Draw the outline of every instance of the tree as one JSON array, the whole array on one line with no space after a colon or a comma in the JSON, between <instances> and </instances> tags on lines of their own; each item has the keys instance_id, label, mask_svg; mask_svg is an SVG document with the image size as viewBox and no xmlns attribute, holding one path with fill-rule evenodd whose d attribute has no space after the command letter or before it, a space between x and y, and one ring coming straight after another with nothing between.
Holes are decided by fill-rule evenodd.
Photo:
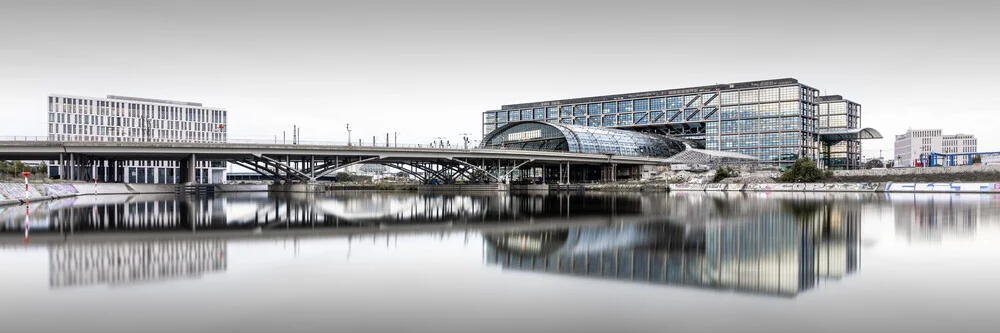
<instances>
[{"instance_id":1,"label":"tree","mask_svg":"<svg viewBox=\"0 0 1000 333\"><path fill-rule=\"evenodd\" d=\"M787 169L780 175L780 180L784 182L814 182L822 180L832 175L832 172L825 172L817 167L814 161L807 157L803 157L798 159Z\"/></svg>"},{"instance_id":2,"label":"tree","mask_svg":"<svg viewBox=\"0 0 1000 333\"><path fill-rule=\"evenodd\" d=\"M885 166L882 160L874 159L870 160L865 163L865 168L868 169L878 168L882 168Z\"/></svg>"},{"instance_id":3,"label":"tree","mask_svg":"<svg viewBox=\"0 0 1000 333\"><path fill-rule=\"evenodd\" d=\"M716 170L716 172L712 182L718 183L727 178L736 177L738 176L738 173L733 169L729 167L723 166L719 166Z\"/></svg>"},{"instance_id":4,"label":"tree","mask_svg":"<svg viewBox=\"0 0 1000 333\"><path fill-rule=\"evenodd\" d=\"M18 160L14 162L13 166L13 170L15 175L25 171L28 171L28 169L24 163Z\"/></svg>"},{"instance_id":5,"label":"tree","mask_svg":"<svg viewBox=\"0 0 1000 333\"><path fill-rule=\"evenodd\" d=\"M979 155L975 155L972 159L971 164L981 164L982 162L981 156Z\"/></svg>"}]
</instances>

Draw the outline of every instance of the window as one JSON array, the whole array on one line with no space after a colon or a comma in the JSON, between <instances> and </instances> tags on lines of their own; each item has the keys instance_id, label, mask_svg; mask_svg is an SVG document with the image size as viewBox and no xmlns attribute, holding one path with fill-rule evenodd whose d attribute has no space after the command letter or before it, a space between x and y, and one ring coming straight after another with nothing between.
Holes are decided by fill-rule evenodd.
<instances>
[{"instance_id":1,"label":"window","mask_svg":"<svg viewBox=\"0 0 1000 333\"><path fill-rule=\"evenodd\" d=\"M739 92L735 91L727 91L729 92L725 92L721 93L721 104L726 105L734 104L738 104L739 102Z\"/></svg>"},{"instance_id":2,"label":"window","mask_svg":"<svg viewBox=\"0 0 1000 333\"><path fill-rule=\"evenodd\" d=\"M583 116L587 114L587 105L583 104L579 104L574 106L574 109L573 116Z\"/></svg>"},{"instance_id":3,"label":"window","mask_svg":"<svg viewBox=\"0 0 1000 333\"><path fill-rule=\"evenodd\" d=\"M654 98L649 100L649 110L663 110L665 107L665 102L666 102L665 98Z\"/></svg>"},{"instance_id":4,"label":"window","mask_svg":"<svg viewBox=\"0 0 1000 333\"><path fill-rule=\"evenodd\" d=\"M560 107L560 111L559 112L561 117L568 117L573 116L573 113L572 106L568 105L565 105Z\"/></svg>"},{"instance_id":5,"label":"window","mask_svg":"<svg viewBox=\"0 0 1000 333\"><path fill-rule=\"evenodd\" d=\"M587 110L588 110L587 114L590 115L596 115L601 113L601 104L595 103L591 104L589 104Z\"/></svg>"},{"instance_id":6,"label":"window","mask_svg":"<svg viewBox=\"0 0 1000 333\"><path fill-rule=\"evenodd\" d=\"M531 119L542 119L546 118L545 109L543 108L535 108L533 111L533 118Z\"/></svg>"},{"instance_id":7,"label":"window","mask_svg":"<svg viewBox=\"0 0 1000 333\"><path fill-rule=\"evenodd\" d=\"M788 87L781 87L779 90L780 99L783 101L789 101L793 100L797 101L801 99L799 86L790 86Z\"/></svg>"},{"instance_id":8,"label":"window","mask_svg":"<svg viewBox=\"0 0 1000 333\"><path fill-rule=\"evenodd\" d=\"M649 117L648 113L644 112L638 112L633 115L634 123L635 124L648 124L649 122Z\"/></svg>"},{"instance_id":9,"label":"window","mask_svg":"<svg viewBox=\"0 0 1000 333\"><path fill-rule=\"evenodd\" d=\"M647 99L639 99L633 101L633 105L634 111L648 111L649 109L649 104Z\"/></svg>"},{"instance_id":10,"label":"window","mask_svg":"<svg viewBox=\"0 0 1000 333\"><path fill-rule=\"evenodd\" d=\"M617 105L615 102L604 102L602 106L602 113L605 114L612 113L616 113Z\"/></svg>"},{"instance_id":11,"label":"window","mask_svg":"<svg viewBox=\"0 0 1000 333\"><path fill-rule=\"evenodd\" d=\"M621 101L619 102L618 103L618 112L632 112L633 110L633 106L632 101Z\"/></svg>"},{"instance_id":12,"label":"window","mask_svg":"<svg viewBox=\"0 0 1000 333\"><path fill-rule=\"evenodd\" d=\"M601 116L590 116L589 118L588 116L588 121L587 125L590 126L595 127L599 127L601 123Z\"/></svg>"},{"instance_id":13,"label":"window","mask_svg":"<svg viewBox=\"0 0 1000 333\"><path fill-rule=\"evenodd\" d=\"M700 115L698 109L685 109L684 112L684 121L695 121L700 120Z\"/></svg>"},{"instance_id":14,"label":"window","mask_svg":"<svg viewBox=\"0 0 1000 333\"><path fill-rule=\"evenodd\" d=\"M703 119L708 120L718 120L718 113L715 108L709 107L705 107L702 111L702 115Z\"/></svg>"},{"instance_id":15,"label":"window","mask_svg":"<svg viewBox=\"0 0 1000 333\"><path fill-rule=\"evenodd\" d=\"M740 91L740 102L741 104L748 103L754 103L758 102L758 91L755 89L749 89L751 90L746 90Z\"/></svg>"},{"instance_id":16,"label":"window","mask_svg":"<svg viewBox=\"0 0 1000 333\"><path fill-rule=\"evenodd\" d=\"M675 97L670 97L666 98L666 107L672 109L678 109L684 107L682 97L678 96L673 96Z\"/></svg>"},{"instance_id":17,"label":"window","mask_svg":"<svg viewBox=\"0 0 1000 333\"><path fill-rule=\"evenodd\" d=\"M520 119L520 112L515 110L509 112L509 121L513 122L514 121L519 121Z\"/></svg>"},{"instance_id":18,"label":"window","mask_svg":"<svg viewBox=\"0 0 1000 333\"><path fill-rule=\"evenodd\" d=\"M630 113L625 113L623 114L619 114L618 119L618 125L632 125L632 114Z\"/></svg>"},{"instance_id":19,"label":"window","mask_svg":"<svg viewBox=\"0 0 1000 333\"><path fill-rule=\"evenodd\" d=\"M765 89L759 89L759 102L773 102L779 100L779 88L767 88Z\"/></svg>"},{"instance_id":20,"label":"window","mask_svg":"<svg viewBox=\"0 0 1000 333\"><path fill-rule=\"evenodd\" d=\"M617 117L614 115L605 115L603 118L603 126L608 127L615 126L616 124Z\"/></svg>"},{"instance_id":21,"label":"window","mask_svg":"<svg viewBox=\"0 0 1000 333\"><path fill-rule=\"evenodd\" d=\"M668 110L667 113L667 121L670 122L678 122L682 120L681 117L681 111L679 110Z\"/></svg>"},{"instance_id":22,"label":"window","mask_svg":"<svg viewBox=\"0 0 1000 333\"><path fill-rule=\"evenodd\" d=\"M489 123L495 123L496 121L496 113L492 112L488 112L484 113L484 122Z\"/></svg>"},{"instance_id":23,"label":"window","mask_svg":"<svg viewBox=\"0 0 1000 333\"><path fill-rule=\"evenodd\" d=\"M663 111L653 111L649 113L651 121L649 122L654 123L664 123L666 120L666 118Z\"/></svg>"},{"instance_id":24,"label":"window","mask_svg":"<svg viewBox=\"0 0 1000 333\"><path fill-rule=\"evenodd\" d=\"M736 106L725 106L720 109L721 117L721 119L737 119L738 117L738 107Z\"/></svg>"},{"instance_id":25,"label":"window","mask_svg":"<svg viewBox=\"0 0 1000 333\"><path fill-rule=\"evenodd\" d=\"M703 94L702 97L702 103L707 106L717 106L719 105L719 101L718 94Z\"/></svg>"}]
</instances>

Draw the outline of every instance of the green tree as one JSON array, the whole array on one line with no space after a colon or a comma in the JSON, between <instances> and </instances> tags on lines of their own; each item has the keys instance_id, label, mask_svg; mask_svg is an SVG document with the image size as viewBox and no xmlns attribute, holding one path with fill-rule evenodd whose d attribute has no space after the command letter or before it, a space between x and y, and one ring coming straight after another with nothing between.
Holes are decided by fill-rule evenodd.
<instances>
[{"instance_id":1,"label":"green tree","mask_svg":"<svg viewBox=\"0 0 1000 333\"><path fill-rule=\"evenodd\" d=\"M982 160L980 155L975 155L972 159L971 163L974 164L978 164L982 163Z\"/></svg>"},{"instance_id":2,"label":"green tree","mask_svg":"<svg viewBox=\"0 0 1000 333\"><path fill-rule=\"evenodd\" d=\"M719 166L716 171L715 175L712 182L718 183L727 178L734 177L738 176L738 173L733 169L729 167L723 166Z\"/></svg>"},{"instance_id":3,"label":"green tree","mask_svg":"<svg viewBox=\"0 0 1000 333\"><path fill-rule=\"evenodd\" d=\"M798 159L787 169L781 174L780 179L783 182L815 182L823 180L832 175L832 172L825 172L817 167L814 161L807 157L803 157Z\"/></svg>"},{"instance_id":4,"label":"green tree","mask_svg":"<svg viewBox=\"0 0 1000 333\"><path fill-rule=\"evenodd\" d=\"M14 172L12 172L16 175L21 173L25 171L29 171L27 166L22 162L18 160L19 161L14 161L13 168Z\"/></svg>"},{"instance_id":5,"label":"green tree","mask_svg":"<svg viewBox=\"0 0 1000 333\"><path fill-rule=\"evenodd\" d=\"M865 168L868 169L879 168L883 168L884 166L883 161L877 159L873 159L868 161L865 163Z\"/></svg>"}]
</instances>

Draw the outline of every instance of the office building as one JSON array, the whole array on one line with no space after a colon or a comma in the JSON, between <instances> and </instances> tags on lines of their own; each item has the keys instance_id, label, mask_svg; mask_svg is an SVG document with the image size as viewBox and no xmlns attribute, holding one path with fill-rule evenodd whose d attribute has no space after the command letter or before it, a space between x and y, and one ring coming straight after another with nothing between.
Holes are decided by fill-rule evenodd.
<instances>
[{"instance_id":1,"label":"office building","mask_svg":"<svg viewBox=\"0 0 1000 333\"><path fill-rule=\"evenodd\" d=\"M860 128L861 105L846 99L839 95L818 96L818 130L821 134L825 132L851 130ZM861 144L860 139L840 141L831 145L821 145L820 161L831 169L858 169L862 167Z\"/></svg>"},{"instance_id":2,"label":"office building","mask_svg":"<svg viewBox=\"0 0 1000 333\"><path fill-rule=\"evenodd\" d=\"M895 163L896 167L905 167L926 166L930 152L948 154L977 152L977 139L972 135L964 134L944 135L942 129L909 129L904 134L896 135L894 147ZM956 155L955 164L962 165L971 163L970 155Z\"/></svg>"},{"instance_id":3,"label":"office building","mask_svg":"<svg viewBox=\"0 0 1000 333\"><path fill-rule=\"evenodd\" d=\"M828 102L820 98L818 89L800 83L795 78L781 79L643 92L504 105L498 110L483 112L483 136L487 137L492 132L520 122L544 122L593 127L604 127L667 135L697 143L697 148L742 154L752 156L764 162L787 166L800 157L809 157L821 163L820 152L825 143L837 148L841 141L853 139L882 138L876 130L857 128L860 108L856 103L844 100L845 107L849 104L855 106L855 116L827 115L828 124L820 128L818 112L821 104L840 105L831 98ZM841 118L848 122L853 120L855 128L838 125ZM843 144L845 159L854 145ZM830 119L836 119L837 126L829 126ZM860 144L857 144L856 151L860 152Z\"/></svg>"},{"instance_id":4,"label":"office building","mask_svg":"<svg viewBox=\"0 0 1000 333\"><path fill-rule=\"evenodd\" d=\"M227 141L227 110L220 108L206 107L199 103L108 95L104 98L69 96L65 95L49 95L48 100L48 139L55 141L143 142L223 143ZM82 167L76 173L87 175L86 179L94 178L103 181L132 183L169 184L177 183L179 170L177 161L116 161ZM199 161L196 174L199 183L220 183L225 181L226 164L222 162ZM57 161L51 161L49 177L62 177L61 172L66 172Z\"/></svg>"}]
</instances>

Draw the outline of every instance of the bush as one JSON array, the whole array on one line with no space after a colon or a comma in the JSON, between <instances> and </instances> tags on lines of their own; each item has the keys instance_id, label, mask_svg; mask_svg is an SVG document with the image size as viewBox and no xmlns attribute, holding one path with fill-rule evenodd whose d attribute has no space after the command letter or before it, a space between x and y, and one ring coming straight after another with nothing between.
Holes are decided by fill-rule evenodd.
<instances>
[{"instance_id":1,"label":"bush","mask_svg":"<svg viewBox=\"0 0 1000 333\"><path fill-rule=\"evenodd\" d=\"M780 179L783 182L815 182L820 181L832 176L832 172L828 170L825 171L818 168L813 160L807 157L802 157L797 160L787 169L781 174Z\"/></svg>"},{"instance_id":2,"label":"bush","mask_svg":"<svg viewBox=\"0 0 1000 333\"><path fill-rule=\"evenodd\" d=\"M716 169L716 172L712 182L718 183L727 178L736 177L739 175L734 169L725 166L721 166Z\"/></svg>"}]
</instances>

